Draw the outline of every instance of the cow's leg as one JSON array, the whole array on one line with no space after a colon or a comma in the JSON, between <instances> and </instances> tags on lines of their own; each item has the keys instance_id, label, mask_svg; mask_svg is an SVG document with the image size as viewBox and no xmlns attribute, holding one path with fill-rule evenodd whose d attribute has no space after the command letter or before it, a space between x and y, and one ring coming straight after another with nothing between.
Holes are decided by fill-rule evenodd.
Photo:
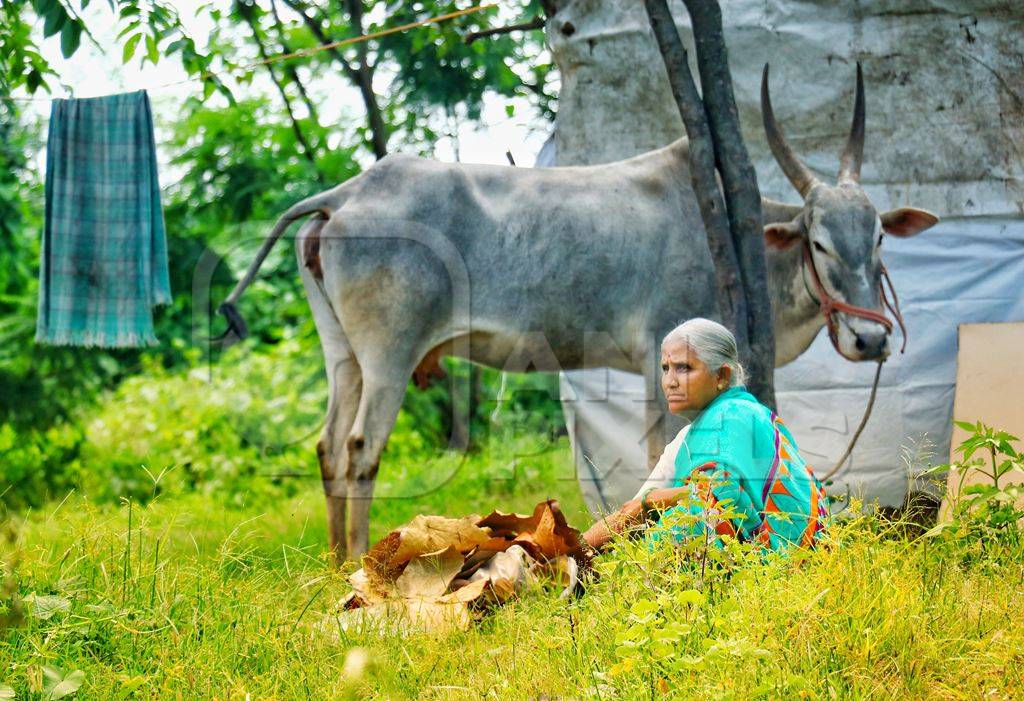
<instances>
[{"instance_id":1,"label":"cow's leg","mask_svg":"<svg viewBox=\"0 0 1024 701\"><path fill-rule=\"evenodd\" d=\"M317 446L317 454L325 497L329 543L337 564L343 562L347 556L346 539L347 480L344 470L347 463L347 438L352 426L361 394L361 377L355 356L342 359L325 358L329 382L329 397L327 418Z\"/></svg>"},{"instance_id":2,"label":"cow's leg","mask_svg":"<svg viewBox=\"0 0 1024 701\"><path fill-rule=\"evenodd\" d=\"M348 520L347 541L349 557L356 558L367 550L369 535L369 513L381 455L394 424L404 396L409 376L415 365L414 361L382 367L363 365L363 387L356 416L347 441L347 466Z\"/></svg>"},{"instance_id":3,"label":"cow's leg","mask_svg":"<svg viewBox=\"0 0 1024 701\"><path fill-rule=\"evenodd\" d=\"M300 272L323 350L328 384L328 404L326 420L316 450L325 497L329 545L338 564L346 559L346 525L347 483L344 472L347 461L346 441L355 417L361 392L361 374L353 352L340 324L319 283L316 268L309 265L306 255L310 237L318 236L323 221L311 221L303 226L296 241Z\"/></svg>"}]
</instances>

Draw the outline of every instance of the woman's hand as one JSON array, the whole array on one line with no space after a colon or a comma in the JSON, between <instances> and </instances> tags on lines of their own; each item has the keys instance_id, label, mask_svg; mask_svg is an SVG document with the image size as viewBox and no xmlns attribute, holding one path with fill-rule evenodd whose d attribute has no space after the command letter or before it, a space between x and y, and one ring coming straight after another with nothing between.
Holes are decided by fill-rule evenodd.
<instances>
[{"instance_id":1,"label":"woman's hand","mask_svg":"<svg viewBox=\"0 0 1024 701\"><path fill-rule=\"evenodd\" d=\"M625 503L619 511L595 522L583 535L584 540L593 548L600 549L613 539L615 535L620 533L632 526L638 525L645 520L642 505L640 499L634 499ZM648 493L646 501L649 510L661 511L677 504L685 494L689 494L689 486L656 489Z\"/></svg>"}]
</instances>

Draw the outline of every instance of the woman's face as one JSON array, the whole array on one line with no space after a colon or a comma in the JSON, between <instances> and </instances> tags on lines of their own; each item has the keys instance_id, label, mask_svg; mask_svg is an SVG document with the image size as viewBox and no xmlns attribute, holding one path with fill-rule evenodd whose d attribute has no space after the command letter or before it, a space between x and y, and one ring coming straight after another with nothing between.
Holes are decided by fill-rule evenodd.
<instances>
[{"instance_id":1,"label":"woman's face","mask_svg":"<svg viewBox=\"0 0 1024 701\"><path fill-rule=\"evenodd\" d=\"M662 346L661 364L662 370L662 388L667 400L670 412L676 414L686 411L699 411L703 409L728 386L731 369L724 365L718 372L711 371L684 340L673 340Z\"/></svg>"}]
</instances>

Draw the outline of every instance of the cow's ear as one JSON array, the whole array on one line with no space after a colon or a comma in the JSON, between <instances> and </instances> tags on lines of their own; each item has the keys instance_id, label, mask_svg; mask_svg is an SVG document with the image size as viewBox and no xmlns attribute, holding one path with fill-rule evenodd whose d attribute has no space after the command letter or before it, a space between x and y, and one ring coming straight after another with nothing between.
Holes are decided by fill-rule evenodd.
<instances>
[{"instance_id":1,"label":"cow's ear","mask_svg":"<svg viewBox=\"0 0 1024 701\"><path fill-rule=\"evenodd\" d=\"M773 223L765 225L763 229L766 247L775 250L784 250L800 242L805 235L802 216L788 222Z\"/></svg>"},{"instance_id":2,"label":"cow's ear","mask_svg":"<svg viewBox=\"0 0 1024 701\"><path fill-rule=\"evenodd\" d=\"M920 233L935 225L939 221L938 217L927 211L914 208L905 207L895 209L880 215L883 232L899 237L909 237Z\"/></svg>"}]
</instances>

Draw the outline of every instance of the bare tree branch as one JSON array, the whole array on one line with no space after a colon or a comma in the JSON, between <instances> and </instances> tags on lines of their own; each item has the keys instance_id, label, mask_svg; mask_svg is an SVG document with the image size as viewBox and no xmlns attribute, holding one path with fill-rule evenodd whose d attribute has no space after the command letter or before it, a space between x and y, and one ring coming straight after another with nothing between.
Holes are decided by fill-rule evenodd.
<instances>
[{"instance_id":1,"label":"bare tree branch","mask_svg":"<svg viewBox=\"0 0 1024 701\"><path fill-rule=\"evenodd\" d=\"M530 21L468 33L464 38L465 44L471 44L479 39L491 36L519 31L526 31L543 28L547 21L542 17L537 17Z\"/></svg>"},{"instance_id":2,"label":"bare tree branch","mask_svg":"<svg viewBox=\"0 0 1024 701\"><path fill-rule=\"evenodd\" d=\"M301 145L303 154L313 167L319 182L323 182L323 176L319 169L314 151L306 137L296 117L289 97L282 82L276 73L271 63L264 63L264 67L270 76L283 101L297 141ZM241 13L253 33L253 37L261 57L264 61L268 61L270 57L263 42L255 17L250 13Z\"/></svg>"},{"instance_id":3,"label":"bare tree branch","mask_svg":"<svg viewBox=\"0 0 1024 701\"><path fill-rule=\"evenodd\" d=\"M388 130L372 86L372 73L367 73L351 65L337 46L326 50L338 62L349 79L360 91L366 111L371 134L371 144L376 157L383 158L387 153ZM296 0L282 0L300 16L306 25L321 44L326 45L332 42L323 29L319 20L306 14L306 7Z\"/></svg>"}]
</instances>

